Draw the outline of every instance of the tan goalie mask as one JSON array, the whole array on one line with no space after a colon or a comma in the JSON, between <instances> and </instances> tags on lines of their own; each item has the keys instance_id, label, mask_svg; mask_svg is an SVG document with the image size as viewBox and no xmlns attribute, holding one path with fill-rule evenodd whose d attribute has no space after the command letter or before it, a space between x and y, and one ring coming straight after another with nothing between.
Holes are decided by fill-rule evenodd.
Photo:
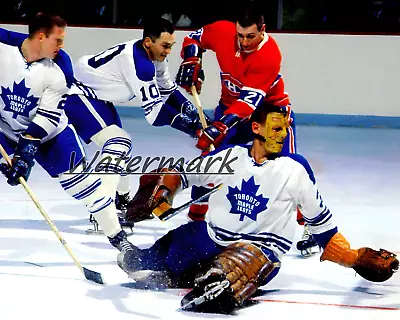
<instances>
[{"instance_id":1,"label":"tan goalie mask","mask_svg":"<svg viewBox=\"0 0 400 320\"><path fill-rule=\"evenodd\" d=\"M278 153L282 151L283 145L285 140L287 136L287 129L289 125L288 122L288 117L282 113L276 112L272 112L267 115L264 132L264 135L260 134L264 139L261 139L264 143L266 151L270 153Z\"/></svg>"}]
</instances>

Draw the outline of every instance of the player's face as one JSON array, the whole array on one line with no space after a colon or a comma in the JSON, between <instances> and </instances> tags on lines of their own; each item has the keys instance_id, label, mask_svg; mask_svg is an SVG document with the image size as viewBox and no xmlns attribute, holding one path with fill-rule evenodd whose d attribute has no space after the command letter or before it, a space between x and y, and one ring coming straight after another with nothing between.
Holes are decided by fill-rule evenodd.
<instances>
[{"instance_id":1,"label":"player's face","mask_svg":"<svg viewBox=\"0 0 400 320\"><path fill-rule=\"evenodd\" d=\"M146 38L145 43L146 48L148 48L149 55L151 60L161 62L165 60L167 56L171 53L172 48L175 43L175 35L167 32L162 32L164 33L161 33L160 37L153 42L150 38Z\"/></svg>"},{"instance_id":2,"label":"player's face","mask_svg":"<svg viewBox=\"0 0 400 320\"><path fill-rule=\"evenodd\" d=\"M282 113L273 112L268 114L265 125L259 127L259 134L263 136L266 140L264 146L267 153L278 153L282 151L283 145L287 135L287 131L288 125L287 119Z\"/></svg>"},{"instance_id":3,"label":"player's face","mask_svg":"<svg viewBox=\"0 0 400 320\"><path fill-rule=\"evenodd\" d=\"M236 23L236 31L239 42L242 50L246 51L250 51L255 49L261 42L264 38L265 28L265 23L262 27L260 31L258 29L256 24L253 24L252 26L244 28L238 23Z\"/></svg>"},{"instance_id":4,"label":"player's face","mask_svg":"<svg viewBox=\"0 0 400 320\"><path fill-rule=\"evenodd\" d=\"M66 28L55 26L52 31L48 36L48 37L43 33L41 33L39 38L40 40L40 48L42 57L52 59L54 59L57 55L60 49L64 48L64 39L66 34L65 29Z\"/></svg>"}]
</instances>

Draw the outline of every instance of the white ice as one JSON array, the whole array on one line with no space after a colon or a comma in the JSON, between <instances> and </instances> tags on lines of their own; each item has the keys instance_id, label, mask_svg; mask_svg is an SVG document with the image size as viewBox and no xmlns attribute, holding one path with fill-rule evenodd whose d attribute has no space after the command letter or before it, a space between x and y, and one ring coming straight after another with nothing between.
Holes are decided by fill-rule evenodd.
<instances>
[{"instance_id":1,"label":"white ice","mask_svg":"<svg viewBox=\"0 0 400 320\"><path fill-rule=\"evenodd\" d=\"M328 262L319 262L319 253L308 259L301 259L295 247L284 257L279 275L267 286L258 303L238 311L235 316L194 314L177 311L180 301L180 290L169 290L165 292L142 291L121 286L130 281L115 263L117 252L102 235L86 235L85 230L89 228L88 215L84 207L66 195L55 180L51 180L39 166L35 166L29 184L75 254L85 267L102 273L107 285L97 285L85 280L22 187L9 187L1 177L0 222L0 319L107 319L112 320L133 319L183 319L204 318L223 319L227 318L246 319L400 319L400 274L395 274L391 280L381 284L374 284L364 280L353 271ZM400 216L398 203L400 196L400 130L299 126L298 131L298 150L312 163L323 198L333 214L341 232L346 236L354 248L370 246L376 249L383 248L400 253ZM123 123L133 138L133 153L144 157L157 155L193 157L198 155L193 140L181 133L169 128L153 128L142 119L126 118ZM168 230L186 221L184 213L164 223L154 220L138 223L130 240L141 247L147 247ZM176 199L177 206L190 198L187 191ZM132 191L137 189L139 175L131 175ZM87 150L91 155L96 148L88 145ZM298 227L297 237L301 238L302 228Z\"/></svg>"}]
</instances>

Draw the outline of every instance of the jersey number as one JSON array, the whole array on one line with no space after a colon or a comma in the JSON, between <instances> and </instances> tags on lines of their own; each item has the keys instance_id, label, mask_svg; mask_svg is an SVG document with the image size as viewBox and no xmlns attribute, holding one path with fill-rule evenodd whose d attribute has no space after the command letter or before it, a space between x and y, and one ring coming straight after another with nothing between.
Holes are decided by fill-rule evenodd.
<instances>
[{"instance_id":1,"label":"jersey number","mask_svg":"<svg viewBox=\"0 0 400 320\"><path fill-rule=\"evenodd\" d=\"M241 99L251 105L255 107L256 107L260 104L261 100L265 97L262 94L254 91L243 90L240 92L240 96L239 99Z\"/></svg>"},{"instance_id":2,"label":"jersey number","mask_svg":"<svg viewBox=\"0 0 400 320\"><path fill-rule=\"evenodd\" d=\"M110 61L116 56L122 52L126 45L125 44L121 44L110 48L107 50L94 56L88 60L88 64L93 68L97 68L105 64Z\"/></svg>"},{"instance_id":3,"label":"jersey number","mask_svg":"<svg viewBox=\"0 0 400 320\"><path fill-rule=\"evenodd\" d=\"M160 94L159 93L158 89L155 84L151 84L147 89L148 89L148 93L151 98L153 99L158 98ZM149 100L149 98L146 92L146 88L144 87L143 86L140 90L142 95L142 101L144 102Z\"/></svg>"}]
</instances>

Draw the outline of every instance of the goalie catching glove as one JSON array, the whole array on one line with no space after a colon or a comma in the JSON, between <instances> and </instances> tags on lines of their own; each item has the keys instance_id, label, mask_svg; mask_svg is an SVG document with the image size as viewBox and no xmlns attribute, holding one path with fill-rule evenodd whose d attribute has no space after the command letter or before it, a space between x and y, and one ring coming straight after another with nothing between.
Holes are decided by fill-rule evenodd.
<instances>
[{"instance_id":1,"label":"goalie catching glove","mask_svg":"<svg viewBox=\"0 0 400 320\"><path fill-rule=\"evenodd\" d=\"M271 262L259 248L252 244L242 242L238 242L227 246L224 251L215 258L210 267L204 274L196 278L194 288L181 300L182 309L187 311L208 312L228 313L232 312L234 308L241 306L245 300L249 299L264 282L268 275L280 264Z\"/></svg>"},{"instance_id":2,"label":"goalie catching glove","mask_svg":"<svg viewBox=\"0 0 400 320\"><path fill-rule=\"evenodd\" d=\"M144 220L153 218L153 214L158 217L167 210L171 208L175 195L180 186L181 180L180 176L177 171L173 171L163 168L158 174L156 169L149 174L145 174L140 177L138 191L128 205L125 220L132 222L138 222Z\"/></svg>"},{"instance_id":3,"label":"goalie catching glove","mask_svg":"<svg viewBox=\"0 0 400 320\"><path fill-rule=\"evenodd\" d=\"M399 262L395 254L383 249L377 251L367 247L365 247L355 250L350 248L350 244L340 233L336 233L331 239L325 248L323 253L321 256L321 261L328 260L339 264L345 267L352 268L362 277L367 280L374 282L382 282L387 280L392 277L393 273L397 271L399 266Z\"/></svg>"}]
</instances>

